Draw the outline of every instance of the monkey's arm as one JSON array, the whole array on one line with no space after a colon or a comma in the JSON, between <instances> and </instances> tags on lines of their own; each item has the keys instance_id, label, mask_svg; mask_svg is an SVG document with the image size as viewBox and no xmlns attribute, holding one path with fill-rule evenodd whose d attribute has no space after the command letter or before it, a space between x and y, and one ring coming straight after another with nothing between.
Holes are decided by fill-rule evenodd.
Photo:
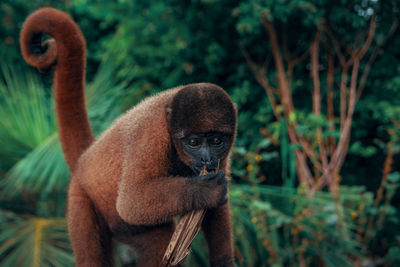
<instances>
[{"instance_id":1,"label":"monkey's arm","mask_svg":"<svg viewBox=\"0 0 400 267\"><path fill-rule=\"evenodd\" d=\"M218 206L224 199L226 194L226 181L224 173L221 171L217 174L213 173L204 178L195 177L191 179L182 177L164 177L145 179L134 183L132 179L122 179L119 189L117 201L117 210L122 219L129 223L139 225L153 225L163 223L172 220L174 216L181 215L193 210L214 207Z\"/></svg>"},{"instance_id":2,"label":"monkey's arm","mask_svg":"<svg viewBox=\"0 0 400 267\"><path fill-rule=\"evenodd\" d=\"M233 252L232 229L229 210L229 203L225 203L225 204L216 208L208 209L202 224L203 232L207 242L209 250L210 256L210 266L226 267L230 267L235 266Z\"/></svg>"},{"instance_id":3,"label":"monkey's arm","mask_svg":"<svg viewBox=\"0 0 400 267\"><path fill-rule=\"evenodd\" d=\"M232 227L229 204L227 200L225 204L215 208L208 209L202 224L202 230L208 245L209 251L210 266L227 267L237 266L235 265L233 252ZM221 163L221 167L229 177L230 175L230 159L224 159Z\"/></svg>"}]
</instances>

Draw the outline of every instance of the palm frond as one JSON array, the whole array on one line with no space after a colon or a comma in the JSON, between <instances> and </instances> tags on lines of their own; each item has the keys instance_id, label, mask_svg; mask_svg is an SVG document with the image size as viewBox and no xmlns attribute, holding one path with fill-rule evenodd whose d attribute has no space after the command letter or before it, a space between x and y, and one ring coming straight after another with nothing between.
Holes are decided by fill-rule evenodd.
<instances>
[{"instance_id":1,"label":"palm frond","mask_svg":"<svg viewBox=\"0 0 400 267\"><path fill-rule=\"evenodd\" d=\"M14 219L0 225L0 265L5 267L10 266L31 266L35 267L44 266L72 266L74 262L67 232L67 225L65 219L57 218L51 218L29 217L24 218L15 216Z\"/></svg>"},{"instance_id":2,"label":"palm frond","mask_svg":"<svg viewBox=\"0 0 400 267\"><path fill-rule=\"evenodd\" d=\"M119 102L123 94L127 89L125 83L116 83L113 79L114 65L108 57L105 57L96 74L92 82L88 84L86 92L86 97L88 104L89 115L93 130L98 135L110 126L111 123L122 113L122 109L120 107Z\"/></svg>"},{"instance_id":3,"label":"palm frond","mask_svg":"<svg viewBox=\"0 0 400 267\"><path fill-rule=\"evenodd\" d=\"M16 163L9 172L7 179L2 181L3 189L0 193L0 199L14 197L25 191L32 192L39 192L42 194L46 195L53 191L62 192L66 190L70 177L67 165L66 165L59 140L58 135L54 133L23 158Z\"/></svg>"},{"instance_id":4,"label":"palm frond","mask_svg":"<svg viewBox=\"0 0 400 267\"><path fill-rule=\"evenodd\" d=\"M55 126L55 117L52 105L51 97L45 95L42 83L32 74L27 71L27 76L20 81L28 80L30 82L18 84L20 77L24 75L9 68L4 68L7 83L0 87L0 98L6 99L2 104L0 101L0 111L5 110L4 114L11 114L11 117L7 117L0 125L0 140L7 142L9 149L1 150L0 158L6 158L10 156L10 151L16 151L15 147L21 143L25 149L19 158L15 157L14 164L7 174L7 179L3 180L1 184L4 189L0 194L0 198L7 198L16 196L25 191L33 193L38 193L46 195L53 191L62 192L66 190L70 175L64 159ZM126 89L125 84L117 84L112 80L113 66L110 58L106 57L94 79L87 87L87 96L89 115L95 133L99 134L107 128L121 112L117 102ZM25 141L32 131L33 135L31 142ZM5 135L9 138L1 138Z\"/></svg>"},{"instance_id":5,"label":"palm frond","mask_svg":"<svg viewBox=\"0 0 400 267\"><path fill-rule=\"evenodd\" d=\"M1 72L0 74L3 79L0 79L0 114L2 114L0 122L0 157L1 159L0 168L4 171L19 159L23 157L33 149L40 144L55 131L55 117L53 114L52 101L44 95L46 94L43 84L39 80L37 76L27 69L15 67L11 67L1 64L0 67Z\"/></svg>"}]
</instances>

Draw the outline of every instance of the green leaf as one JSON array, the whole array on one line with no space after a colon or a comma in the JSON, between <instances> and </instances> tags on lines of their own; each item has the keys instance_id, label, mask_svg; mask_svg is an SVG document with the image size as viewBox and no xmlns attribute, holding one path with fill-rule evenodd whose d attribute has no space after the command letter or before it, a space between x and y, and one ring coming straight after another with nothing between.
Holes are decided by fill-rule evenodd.
<instances>
[{"instance_id":1,"label":"green leaf","mask_svg":"<svg viewBox=\"0 0 400 267\"><path fill-rule=\"evenodd\" d=\"M400 180L400 173L398 172L393 172L395 173L390 173L388 177L388 181L392 183L398 183Z\"/></svg>"},{"instance_id":2,"label":"green leaf","mask_svg":"<svg viewBox=\"0 0 400 267\"><path fill-rule=\"evenodd\" d=\"M30 266L34 267L49 266L72 266L74 262L67 232L67 224L65 219L59 219L31 217L25 218L14 218L17 220L5 223L0 226L0 264L3 266Z\"/></svg>"}]
</instances>

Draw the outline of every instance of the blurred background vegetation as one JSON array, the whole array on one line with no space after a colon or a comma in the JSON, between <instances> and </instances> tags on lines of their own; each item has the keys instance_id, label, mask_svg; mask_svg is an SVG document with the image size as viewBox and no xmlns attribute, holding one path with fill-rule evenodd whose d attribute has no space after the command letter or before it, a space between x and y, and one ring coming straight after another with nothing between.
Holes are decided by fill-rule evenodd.
<instances>
[{"instance_id":1,"label":"blurred background vegetation","mask_svg":"<svg viewBox=\"0 0 400 267\"><path fill-rule=\"evenodd\" d=\"M190 0L109 1L89 0L1 0L0 5L0 206L0 266L74 266L64 216L69 175L61 150L56 129L51 88L51 73L42 75L27 66L19 53L18 36L22 23L29 13L42 6L52 6L68 12L77 22L85 35L88 51L87 84L87 99L93 130L99 135L116 117L145 97L156 92L183 84L206 81L218 84L227 90L239 108L238 135L232 158L233 173L230 194L234 225L235 255L238 266L400 266L399 174L400 98L400 37L399 22L400 2L396 0L291 0ZM207 266L207 250L200 234L187 261L188 266ZM124 246L118 246L115 255L118 266L134 266L135 254Z\"/></svg>"}]
</instances>

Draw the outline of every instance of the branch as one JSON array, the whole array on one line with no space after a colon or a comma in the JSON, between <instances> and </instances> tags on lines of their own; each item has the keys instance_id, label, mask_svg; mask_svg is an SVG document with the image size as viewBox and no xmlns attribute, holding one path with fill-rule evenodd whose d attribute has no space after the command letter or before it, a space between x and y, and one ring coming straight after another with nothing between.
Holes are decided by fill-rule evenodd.
<instances>
[{"instance_id":1,"label":"branch","mask_svg":"<svg viewBox=\"0 0 400 267\"><path fill-rule=\"evenodd\" d=\"M332 32L328 26L328 25L325 24L324 26L324 30L327 34L329 38L330 38L335 49L337 55L339 59L341 65L343 66L347 63L346 62L345 58L341 50L340 46L338 42L334 36Z\"/></svg>"},{"instance_id":2,"label":"branch","mask_svg":"<svg viewBox=\"0 0 400 267\"><path fill-rule=\"evenodd\" d=\"M293 59L288 49L287 42L287 33L285 28L285 31L283 35L283 53L285 60L287 63L287 72L289 84L291 83L293 75L293 71L294 67L306 58L309 52L309 50L304 51L301 55Z\"/></svg>"},{"instance_id":3,"label":"branch","mask_svg":"<svg viewBox=\"0 0 400 267\"><path fill-rule=\"evenodd\" d=\"M290 112L294 112L294 108L292 98L288 83L285 76L285 71L281 54L276 33L274 28L272 24L266 17L261 14L260 19L264 26L267 30L269 35L270 40L274 59L277 71L277 76L278 80L279 88L281 92L281 103L283 104L286 116L288 116Z\"/></svg>"},{"instance_id":4,"label":"branch","mask_svg":"<svg viewBox=\"0 0 400 267\"><path fill-rule=\"evenodd\" d=\"M347 102L347 77L348 67L349 66L345 65L342 70L341 76L340 87L340 130L342 134L346 116Z\"/></svg>"},{"instance_id":5,"label":"branch","mask_svg":"<svg viewBox=\"0 0 400 267\"><path fill-rule=\"evenodd\" d=\"M292 65L294 66L298 64L302 61L306 59L309 52L309 50L307 50L303 52L304 53L299 56L299 57L291 59L292 60L288 63L294 64Z\"/></svg>"},{"instance_id":6,"label":"branch","mask_svg":"<svg viewBox=\"0 0 400 267\"><path fill-rule=\"evenodd\" d=\"M293 71L294 67L302 61L306 59L309 52L309 50L305 50L299 57L291 59L292 60L288 61L288 76L289 82L291 82L293 74Z\"/></svg>"},{"instance_id":7,"label":"branch","mask_svg":"<svg viewBox=\"0 0 400 267\"><path fill-rule=\"evenodd\" d=\"M358 75L359 65L360 61L365 54L369 48L371 44L374 37L376 26L376 15L374 14L371 18L371 20L367 39L362 47L356 55L355 53L352 71L350 84L350 88L349 103L348 110L341 137L340 137L337 148L333 154L331 164L333 164L332 168L333 167L340 169L344 161L344 159L347 153L351 130L352 120L357 99L357 91L356 93Z\"/></svg>"},{"instance_id":8,"label":"branch","mask_svg":"<svg viewBox=\"0 0 400 267\"><path fill-rule=\"evenodd\" d=\"M363 89L364 89L368 75L373 63L375 60L379 52L379 51L378 47L376 47L368 60L368 61L361 76L359 85L357 89L357 102L360 97Z\"/></svg>"},{"instance_id":9,"label":"branch","mask_svg":"<svg viewBox=\"0 0 400 267\"><path fill-rule=\"evenodd\" d=\"M334 104L333 106L334 94L333 90L334 76L335 71L334 68L334 57L330 50L328 50L328 60L327 81L328 90L327 95L327 120L332 124L330 125L329 126L329 130L333 132L335 130L334 117ZM335 141L334 137L330 136L332 137L328 137L328 153L332 153L334 151L335 147Z\"/></svg>"},{"instance_id":10,"label":"branch","mask_svg":"<svg viewBox=\"0 0 400 267\"><path fill-rule=\"evenodd\" d=\"M260 131L260 133L270 140L274 146L279 146L279 142L278 139L275 138L272 133L269 132L267 128L261 128Z\"/></svg>"},{"instance_id":11,"label":"branch","mask_svg":"<svg viewBox=\"0 0 400 267\"><path fill-rule=\"evenodd\" d=\"M357 57L354 62L352 71L350 88L349 105L348 111L337 147L332 156L330 164L331 169L336 169L334 168L340 169L343 163L346 153L347 155L347 150L350 139L352 120L356 102L356 87L359 65L359 61Z\"/></svg>"},{"instance_id":12,"label":"branch","mask_svg":"<svg viewBox=\"0 0 400 267\"><path fill-rule=\"evenodd\" d=\"M288 49L287 42L287 34L286 27L283 34L282 43L283 41L283 54L286 61L287 62L289 63L291 60L291 55Z\"/></svg>"},{"instance_id":13,"label":"branch","mask_svg":"<svg viewBox=\"0 0 400 267\"><path fill-rule=\"evenodd\" d=\"M322 172L323 172L323 169L321 165L317 160L317 158L314 151L311 147L311 145L304 137L300 136L298 139L299 142L303 149L305 153L312 163L316 169Z\"/></svg>"},{"instance_id":14,"label":"branch","mask_svg":"<svg viewBox=\"0 0 400 267\"><path fill-rule=\"evenodd\" d=\"M239 46L243 55L245 58L247 63L251 69L253 73L257 72L257 70L259 67L251 58L251 57L247 51L241 43L239 43Z\"/></svg>"},{"instance_id":15,"label":"branch","mask_svg":"<svg viewBox=\"0 0 400 267\"><path fill-rule=\"evenodd\" d=\"M364 44L363 46L357 54L356 57L359 59L357 60L361 60L369 48L371 44L374 37L376 26L376 14L373 14L371 18L371 20L368 35L367 39Z\"/></svg>"},{"instance_id":16,"label":"branch","mask_svg":"<svg viewBox=\"0 0 400 267\"><path fill-rule=\"evenodd\" d=\"M342 133L346 117L347 103L347 74L349 66L352 64L353 57L352 57L347 61L341 50L340 44L339 43L334 36L330 28L325 23L324 28L324 30L327 34L331 41L333 45L339 60L342 70L340 85L340 123L341 133Z\"/></svg>"},{"instance_id":17,"label":"branch","mask_svg":"<svg viewBox=\"0 0 400 267\"><path fill-rule=\"evenodd\" d=\"M381 50L381 47L385 45L387 41L388 40L389 40L396 30L399 24L398 25L398 20L395 20L392 24L390 29L388 33L386 34L386 38L376 46L368 61L366 66L360 79L360 83L358 88L357 91L357 101L361 95L362 91L365 86L368 75L374 61Z\"/></svg>"},{"instance_id":18,"label":"branch","mask_svg":"<svg viewBox=\"0 0 400 267\"><path fill-rule=\"evenodd\" d=\"M278 110L276 101L273 93L276 89L271 86L268 81L268 79L265 73L265 68L266 67L257 65L251 58L251 57L245 48L240 44L241 51L245 58L247 63L252 71L257 82L263 87L267 94L269 100L271 104L275 117L279 120L281 119L281 115Z\"/></svg>"},{"instance_id":19,"label":"branch","mask_svg":"<svg viewBox=\"0 0 400 267\"><path fill-rule=\"evenodd\" d=\"M384 162L380 187L378 189L376 193L376 196L373 204L375 209L376 209L383 198L383 194L385 189L388 177L392 170L393 159L395 152L396 148L395 147L395 140L396 139L392 138L393 139L386 143L386 147L388 151L386 158ZM367 242L369 241L371 236L369 234L374 227L375 227L376 221L373 220L377 217L376 216L375 214L371 214L368 219L368 221L366 229L364 238L363 242ZM364 233L361 229L358 234L360 235Z\"/></svg>"},{"instance_id":20,"label":"branch","mask_svg":"<svg viewBox=\"0 0 400 267\"><path fill-rule=\"evenodd\" d=\"M356 50L362 42L363 38L369 33L366 31L362 31L357 34L357 35L354 39L354 41L352 45L350 46ZM353 52L353 50L349 49L349 50ZM351 52L350 54L352 54Z\"/></svg>"},{"instance_id":21,"label":"branch","mask_svg":"<svg viewBox=\"0 0 400 267\"><path fill-rule=\"evenodd\" d=\"M321 111L321 94L320 90L319 67L319 53L320 35L320 31L321 30L317 29L316 35L314 40L311 45L310 50L310 64L311 68L310 69L311 75L313 82L313 114L320 115ZM316 133L317 135L317 142L320 152L320 157L322 162L323 168L326 168L328 164L327 154L323 143L322 134L322 130L319 126Z\"/></svg>"},{"instance_id":22,"label":"branch","mask_svg":"<svg viewBox=\"0 0 400 267\"><path fill-rule=\"evenodd\" d=\"M315 187L315 183L310 171L307 165L306 159L303 153L302 153L297 149L295 153L296 159L297 159L297 163L296 168L299 175L299 178L300 182L306 186L306 191L309 192L311 188Z\"/></svg>"},{"instance_id":23,"label":"branch","mask_svg":"<svg viewBox=\"0 0 400 267\"><path fill-rule=\"evenodd\" d=\"M311 45L310 50L310 54L311 58L310 67L311 76L313 81L313 112L315 115L319 115L321 110L321 95L320 90L319 69L319 50L320 36L320 32L318 29L314 40Z\"/></svg>"}]
</instances>

